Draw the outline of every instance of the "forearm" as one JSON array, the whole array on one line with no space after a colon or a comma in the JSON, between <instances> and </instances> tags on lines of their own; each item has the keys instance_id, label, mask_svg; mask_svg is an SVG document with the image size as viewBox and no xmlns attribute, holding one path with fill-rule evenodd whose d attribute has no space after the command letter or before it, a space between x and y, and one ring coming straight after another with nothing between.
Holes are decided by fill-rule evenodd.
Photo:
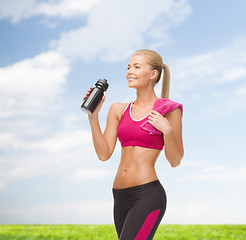
<instances>
[{"instance_id":1,"label":"forearm","mask_svg":"<svg viewBox=\"0 0 246 240\"><path fill-rule=\"evenodd\" d=\"M93 144L97 155L98 157L101 161L105 161L108 160L109 152L109 148L106 140L102 133L99 123L98 116L94 116L92 117L89 115L88 117L91 128Z\"/></svg>"},{"instance_id":2,"label":"forearm","mask_svg":"<svg viewBox=\"0 0 246 240\"><path fill-rule=\"evenodd\" d=\"M165 154L168 161L172 167L177 167L180 163L182 159L184 154L182 150L179 148L174 135L171 126L170 129L164 133L163 134L164 141L165 145Z\"/></svg>"}]
</instances>

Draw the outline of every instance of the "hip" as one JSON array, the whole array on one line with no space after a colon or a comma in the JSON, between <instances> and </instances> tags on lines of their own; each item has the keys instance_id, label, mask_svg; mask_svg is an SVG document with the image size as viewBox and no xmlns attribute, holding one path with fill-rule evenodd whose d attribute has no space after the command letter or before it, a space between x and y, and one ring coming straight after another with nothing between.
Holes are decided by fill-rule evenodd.
<instances>
[{"instance_id":1,"label":"hip","mask_svg":"<svg viewBox=\"0 0 246 240\"><path fill-rule=\"evenodd\" d=\"M166 193L164 188L158 179L153 181L144 184L138 185L131 187L119 189L112 188L113 196L115 200L117 199L121 200L120 199L124 200L124 201L128 199L129 201L133 200L137 200L148 197L156 195L158 198L162 198L164 201L166 198Z\"/></svg>"}]
</instances>

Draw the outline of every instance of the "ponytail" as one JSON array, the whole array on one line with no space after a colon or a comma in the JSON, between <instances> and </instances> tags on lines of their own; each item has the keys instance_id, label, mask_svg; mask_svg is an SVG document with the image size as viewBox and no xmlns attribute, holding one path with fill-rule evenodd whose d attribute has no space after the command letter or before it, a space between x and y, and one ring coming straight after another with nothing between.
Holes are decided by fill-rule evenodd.
<instances>
[{"instance_id":1,"label":"ponytail","mask_svg":"<svg viewBox=\"0 0 246 240\"><path fill-rule=\"evenodd\" d=\"M169 69L167 65L163 63L162 57L156 52L151 50L145 49L139 49L141 50L137 50L133 55L143 55L147 57L149 65L151 66L154 71L155 68L158 72L159 73L156 80L155 85L159 82L162 72L163 69L163 80L162 85L161 98L169 98L169 94L170 78L170 73Z\"/></svg>"},{"instance_id":2,"label":"ponytail","mask_svg":"<svg viewBox=\"0 0 246 240\"><path fill-rule=\"evenodd\" d=\"M169 98L169 94L170 82L170 71L167 65L163 63L163 70L164 70L163 74L162 89L161 94L161 98Z\"/></svg>"}]
</instances>

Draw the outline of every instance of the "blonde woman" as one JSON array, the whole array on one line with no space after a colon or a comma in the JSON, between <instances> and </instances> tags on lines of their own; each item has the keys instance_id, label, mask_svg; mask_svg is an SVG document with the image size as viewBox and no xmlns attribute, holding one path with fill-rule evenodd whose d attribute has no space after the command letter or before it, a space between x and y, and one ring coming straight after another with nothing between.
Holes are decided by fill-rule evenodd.
<instances>
[{"instance_id":1,"label":"blonde woman","mask_svg":"<svg viewBox=\"0 0 246 240\"><path fill-rule=\"evenodd\" d=\"M164 215L166 208L166 194L164 189L157 176L155 169L155 164L165 144L165 156L172 167L177 167L180 163L184 155L182 136L182 120L183 108L182 104L169 100L169 89L170 75L168 67L164 64L160 55L154 51L143 49L135 52L130 59L126 76L128 83L128 87L136 89L136 97L135 101L128 103L115 103L111 105L108 114L106 126L104 133L101 131L98 118L98 114L102 105L105 100L105 96L92 114L88 115L91 129L94 147L98 157L102 161L107 161L111 156L114 150L118 136L122 148L120 163L115 178L112 189L114 200L114 220L117 233L120 240L137 240L152 239ZM162 88L162 94L161 99L157 97L154 91L154 87L158 82L162 73L164 69ZM84 97L85 100L92 88L90 88Z\"/></svg>"}]
</instances>

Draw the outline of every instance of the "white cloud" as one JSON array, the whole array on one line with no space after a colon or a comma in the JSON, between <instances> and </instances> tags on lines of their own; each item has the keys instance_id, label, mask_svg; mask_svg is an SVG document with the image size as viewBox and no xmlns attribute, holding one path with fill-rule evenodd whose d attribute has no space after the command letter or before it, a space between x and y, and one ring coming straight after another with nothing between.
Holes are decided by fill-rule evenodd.
<instances>
[{"instance_id":1,"label":"white cloud","mask_svg":"<svg viewBox=\"0 0 246 240\"><path fill-rule=\"evenodd\" d=\"M184 159L181 163L183 167L190 167L199 166L203 166L207 164L209 162L205 161L200 161L202 160L198 161L193 161L185 159L185 161Z\"/></svg>"},{"instance_id":2,"label":"white cloud","mask_svg":"<svg viewBox=\"0 0 246 240\"><path fill-rule=\"evenodd\" d=\"M76 16L83 16L84 13L89 11L93 5L94 5L101 0L64 0L59 2L55 1L51 1L38 4L37 9L34 13L47 16L49 17L58 16L65 18L70 18Z\"/></svg>"},{"instance_id":3,"label":"white cloud","mask_svg":"<svg viewBox=\"0 0 246 240\"><path fill-rule=\"evenodd\" d=\"M51 204L45 205L34 205L26 207L12 208L0 208L0 223L9 224L113 224L112 214L113 208L112 204L112 200L93 200L89 201L76 201L64 203ZM11 220L4 219L5 213L7 216L11 216Z\"/></svg>"},{"instance_id":4,"label":"white cloud","mask_svg":"<svg viewBox=\"0 0 246 240\"><path fill-rule=\"evenodd\" d=\"M204 169L204 172L210 173L217 172L221 171L226 170L226 167L221 165L213 165L215 166L208 167Z\"/></svg>"},{"instance_id":5,"label":"white cloud","mask_svg":"<svg viewBox=\"0 0 246 240\"><path fill-rule=\"evenodd\" d=\"M4 189L5 187L4 183L0 181L0 191Z\"/></svg>"},{"instance_id":6,"label":"white cloud","mask_svg":"<svg viewBox=\"0 0 246 240\"><path fill-rule=\"evenodd\" d=\"M93 5L97 3L97 2L101 0L60 0L56 1L52 0L44 1L43 2L36 0L11 0L11 4L9 0L0 0L0 19L9 19L13 23L18 23L19 21L39 15L50 17L72 18L73 17L83 17L85 13L89 11Z\"/></svg>"},{"instance_id":7,"label":"white cloud","mask_svg":"<svg viewBox=\"0 0 246 240\"><path fill-rule=\"evenodd\" d=\"M217 195L215 201L209 201L210 199L208 198L203 201L187 199L187 201L182 201L178 202L174 199L168 204L168 208L166 213L162 221L163 224L245 224L245 213L243 201L237 201L236 198L232 201L226 198L226 196L218 197ZM239 203L237 204L233 204L234 201Z\"/></svg>"},{"instance_id":8,"label":"white cloud","mask_svg":"<svg viewBox=\"0 0 246 240\"><path fill-rule=\"evenodd\" d=\"M97 177L104 177L110 174L105 170L99 170L95 167L99 162L93 148L91 137L91 133L89 131L77 130L72 131L67 130L67 131L56 132L52 135L47 135L43 137L39 136L38 138L29 138L24 135L18 137L18 134L0 134L0 148L9 151L9 153L5 158L4 154L0 161L0 189L3 189L4 186L11 181L18 179L30 178L47 174L57 174L66 172L70 174L69 179L79 181L91 178L91 173L95 170L97 174ZM81 169L86 165L90 174L84 169L83 174ZM84 176L79 175L81 172Z\"/></svg>"},{"instance_id":9,"label":"white cloud","mask_svg":"<svg viewBox=\"0 0 246 240\"><path fill-rule=\"evenodd\" d=\"M171 81L173 82L171 85L172 96L181 98L185 95L184 101L185 99L187 117L192 116L192 121L205 121L218 118L223 118L237 111L246 111L246 106L241 103L246 101L246 87L243 79L246 77L246 38L240 38L215 51L212 51L194 56L181 58L175 60L171 69Z\"/></svg>"},{"instance_id":10,"label":"white cloud","mask_svg":"<svg viewBox=\"0 0 246 240\"><path fill-rule=\"evenodd\" d=\"M164 1L160 0L155 1L155 5L152 0L135 0L137 1L123 0L118 1L110 0L106 0L98 3L91 10L88 15L87 25L79 29L62 34L61 39L53 43L57 48L59 52L71 57L82 57L83 59L90 60L99 56L102 60L109 61L121 60L126 58L135 50L146 45L145 38L151 38L151 44L163 45L169 43L169 35L168 31L170 27L182 21L191 13L191 8L185 0L179 1L168 0ZM174 16L179 16L178 18Z\"/></svg>"},{"instance_id":11,"label":"white cloud","mask_svg":"<svg viewBox=\"0 0 246 240\"><path fill-rule=\"evenodd\" d=\"M39 141L33 142L28 144L28 149L33 150L41 151L58 153L67 152L71 152L77 149L82 147L86 149L92 144L91 139L91 135L90 131L80 130L76 130L74 131L66 131L56 132L54 136L49 136L46 138Z\"/></svg>"},{"instance_id":12,"label":"white cloud","mask_svg":"<svg viewBox=\"0 0 246 240\"><path fill-rule=\"evenodd\" d=\"M0 117L6 117L25 112L28 113L39 112L43 106L48 106L61 92L63 84L66 82L66 76L70 70L69 63L61 54L53 51L49 51L38 55L31 59L25 59L14 64L0 69L0 95L1 103L0 108L1 110Z\"/></svg>"},{"instance_id":13,"label":"white cloud","mask_svg":"<svg viewBox=\"0 0 246 240\"><path fill-rule=\"evenodd\" d=\"M168 18L174 23L178 24L183 21L184 21L188 14L191 14L192 10L190 6L186 0L182 0L178 1L173 1L172 4L173 5L169 10L167 13ZM157 6L159 6L158 4ZM177 14L178 13L180 14Z\"/></svg>"},{"instance_id":14,"label":"white cloud","mask_svg":"<svg viewBox=\"0 0 246 240\"><path fill-rule=\"evenodd\" d=\"M224 166L212 166L214 167L209 167L202 170L200 173L196 174L189 174L188 176L184 176L177 178L177 180L182 181L217 181L221 182L232 181L241 181L246 180L246 167L233 168L229 168L229 169Z\"/></svg>"},{"instance_id":15,"label":"white cloud","mask_svg":"<svg viewBox=\"0 0 246 240\"><path fill-rule=\"evenodd\" d=\"M35 8L36 4L36 0L14 0L10 2L11 1L5 0L1 0L0 3L0 20L3 19L11 19L9 20L13 23L15 23L28 16L30 16L30 12L32 12L32 9Z\"/></svg>"},{"instance_id":16,"label":"white cloud","mask_svg":"<svg viewBox=\"0 0 246 240\"><path fill-rule=\"evenodd\" d=\"M232 91L232 94L231 101L228 101L228 105L227 103L228 108L228 112L231 112L236 110L241 111L245 111L246 109L246 105L244 104L242 104L246 102L246 85L241 85L243 86L238 87Z\"/></svg>"},{"instance_id":17,"label":"white cloud","mask_svg":"<svg viewBox=\"0 0 246 240\"><path fill-rule=\"evenodd\" d=\"M16 135L14 133L8 132L1 132L0 137L0 145L1 149L2 149L6 148L4 149L12 148L12 150L15 150L20 149L23 144L19 139L17 139Z\"/></svg>"},{"instance_id":18,"label":"white cloud","mask_svg":"<svg viewBox=\"0 0 246 240\"><path fill-rule=\"evenodd\" d=\"M176 89L182 91L189 89L194 89L200 86L204 87L214 85L212 86L219 85L229 83L241 79L246 76L246 60L245 56L246 52L246 39L239 39L218 50L190 57L185 57L181 59L177 59L173 68L173 78L175 82Z\"/></svg>"},{"instance_id":19,"label":"white cloud","mask_svg":"<svg viewBox=\"0 0 246 240\"><path fill-rule=\"evenodd\" d=\"M57 131L53 134L46 135L45 137L38 136L38 138L24 139L25 135L24 134L20 136L16 133L10 132L6 132L1 133L0 138L0 148L8 148L12 150L22 150L37 151L41 151L55 153L60 152L58 153L63 153L67 152L72 151L81 147L88 147L91 143L91 135L90 131L82 130L67 130L65 131Z\"/></svg>"},{"instance_id":20,"label":"white cloud","mask_svg":"<svg viewBox=\"0 0 246 240\"><path fill-rule=\"evenodd\" d=\"M99 179L103 178L110 177L114 174L112 171L106 169L94 168L88 168L87 166L85 167L84 167L75 171L72 176L73 180L77 182L83 182L87 180L92 180Z\"/></svg>"}]
</instances>

